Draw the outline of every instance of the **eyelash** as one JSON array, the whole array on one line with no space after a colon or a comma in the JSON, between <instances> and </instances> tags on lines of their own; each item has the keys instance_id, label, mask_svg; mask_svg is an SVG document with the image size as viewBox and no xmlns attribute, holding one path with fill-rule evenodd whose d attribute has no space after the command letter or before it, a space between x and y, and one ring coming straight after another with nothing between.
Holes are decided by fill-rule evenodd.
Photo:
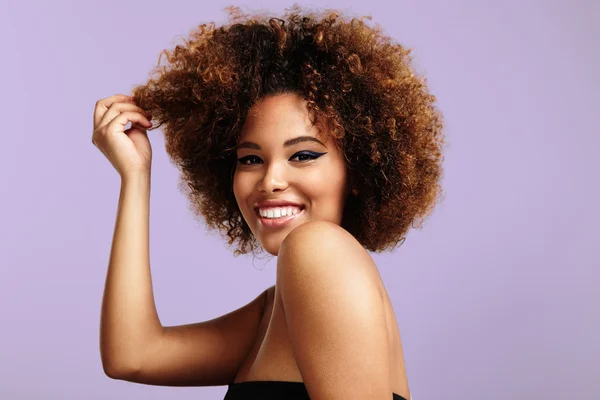
<instances>
[{"instance_id":1,"label":"eyelash","mask_svg":"<svg viewBox=\"0 0 600 400\"><path fill-rule=\"evenodd\" d=\"M300 153L295 153L290 159L300 156L306 156L311 157L307 160L301 161L297 161L302 163L306 162L311 161L318 158L322 155L327 153L302 152L298 152ZM237 159L238 163L244 165L255 165L253 164L246 164L245 162L246 160L254 158L259 159L259 157L252 155L248 156L247 156Z\"/></svg>"}]
</instances>

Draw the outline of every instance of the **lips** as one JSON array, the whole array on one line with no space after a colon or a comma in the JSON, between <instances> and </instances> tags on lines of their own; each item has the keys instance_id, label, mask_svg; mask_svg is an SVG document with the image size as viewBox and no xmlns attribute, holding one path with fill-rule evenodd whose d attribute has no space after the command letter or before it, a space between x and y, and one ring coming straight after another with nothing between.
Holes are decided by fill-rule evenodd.
<instances>
[{"instance_id":1,"label":"lips","mask_svg":"<svg viewBox=\"0 0 600 400\"><path fill-rule=\"evenodd\" d=\"M285 225L289 223L299 216L303 214L305 207L300 203L289 200L279 199L266 199L259 202L257 202L254 208L256 214L259 220L264 227L280 227ZM259 210L260 208L279 207L291 207L298 207L301 211L296 214L277 218L265 218L260 215Z\"/></svg>"},{"instance_id":2,"label":"lips","mask_svg":"<svg viewBox=\"0 0 600 400\"><path fill-rule=\"evenodd\" d=\"M264 227L272 228L276 228L281 227L290 223L295 219L304 213L304 207L301 207L301 211L295 214L277 218L266 218L261 216L258 212L258 207L256 210L257 215L260 222Z\"/></svg>"},{"instance_id":3,"label":"lips","mask_svg":"<svg viewBox=\"0 0 600 400\"><path fill-rule=\"evenodd\" d=\"M287 200L279 199L273 199L269 200L264 200L257 203L256 202L255 209L257 210L260 208L275 207L279 207L294 206L303 209L304 207L302 204L295 202Z\"/></svg>"}]
</instances>

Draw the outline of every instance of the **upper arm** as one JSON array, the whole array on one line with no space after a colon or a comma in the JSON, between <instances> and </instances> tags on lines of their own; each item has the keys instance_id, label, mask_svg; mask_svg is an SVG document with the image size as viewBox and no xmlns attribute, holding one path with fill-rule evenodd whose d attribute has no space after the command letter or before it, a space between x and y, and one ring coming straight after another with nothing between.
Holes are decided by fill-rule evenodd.
<instances>
[{"instance_id":1,"label":"upper arm","mask_svg":"<svg viewBox=\"0 0 600 400\"><path fill-rule=\"evenodd\" d=\"M153 385L176 386L216 386L225 385L233 381L252 346L258 331L266 300L268 288L247 304L222 316L203 322L178 326L165 327L161 339L149 349L139 370L123 378L129 381Z\"/></svg>"},{"instance_id":2,"label":"upper arm","mask_svg":"<svg viewBox=\"0 0 600 400\"><path fill-rule=\"evenodd\" d=\"M392 394L391 383L389 377L389 352L384 310L379 290L373 278L372 268L376 268L370 256L350 234L334 224L319 221L306 223L293 230L285 239L279 253L277 267L277 283L280 290L288 332L296 361L310 397L315 400L336 399L389 399Z\"/></svg>"}]
</instances>

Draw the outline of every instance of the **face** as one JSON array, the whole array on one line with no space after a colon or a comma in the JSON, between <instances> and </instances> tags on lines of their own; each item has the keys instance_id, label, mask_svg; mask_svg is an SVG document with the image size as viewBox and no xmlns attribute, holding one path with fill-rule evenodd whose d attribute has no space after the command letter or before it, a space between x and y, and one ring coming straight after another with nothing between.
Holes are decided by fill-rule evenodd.
<instances>
[{"instance_id":1,"label":"face","mask_svg":"<svg viewBox=\"0 0 600 400\"><path fill-rule=\"evenodd\" d=\"M295 93L264 97L251 108L243 127L236 151L237 162L233 180L233 190L239 209L254 235L265 250L273 255L277 255L282 241L292 229L310 220L321 220L341 224L344 203L348 192L347 171L343 154L331 139L327 140L318 137L318 129L311 124L305 101ZM265 204L261 208L256 207L265 202L286 201L289 205Z\"/></svg>"}]
</instances>

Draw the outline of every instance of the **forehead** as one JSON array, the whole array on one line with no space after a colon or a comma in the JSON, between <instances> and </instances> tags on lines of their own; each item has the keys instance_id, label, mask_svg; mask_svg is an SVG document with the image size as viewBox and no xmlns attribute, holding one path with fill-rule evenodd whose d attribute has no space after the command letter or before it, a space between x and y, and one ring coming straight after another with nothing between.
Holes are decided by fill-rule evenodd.
<instances>
[{"instance_id":1,"label":"forehead","mask_svg":"<svg viewBox=\"0 0 600 400\"><path fill-rule=\"evenodd\" d=\"M302 135L318 136L318 129L312 125L307 107L306 102L302 97L296 94L279 94L281 95L267 96L262 98L250 108L242 129L239 140L266 141L279 140L283 141L287 138Z\"/></svg>"}]
</instances>

